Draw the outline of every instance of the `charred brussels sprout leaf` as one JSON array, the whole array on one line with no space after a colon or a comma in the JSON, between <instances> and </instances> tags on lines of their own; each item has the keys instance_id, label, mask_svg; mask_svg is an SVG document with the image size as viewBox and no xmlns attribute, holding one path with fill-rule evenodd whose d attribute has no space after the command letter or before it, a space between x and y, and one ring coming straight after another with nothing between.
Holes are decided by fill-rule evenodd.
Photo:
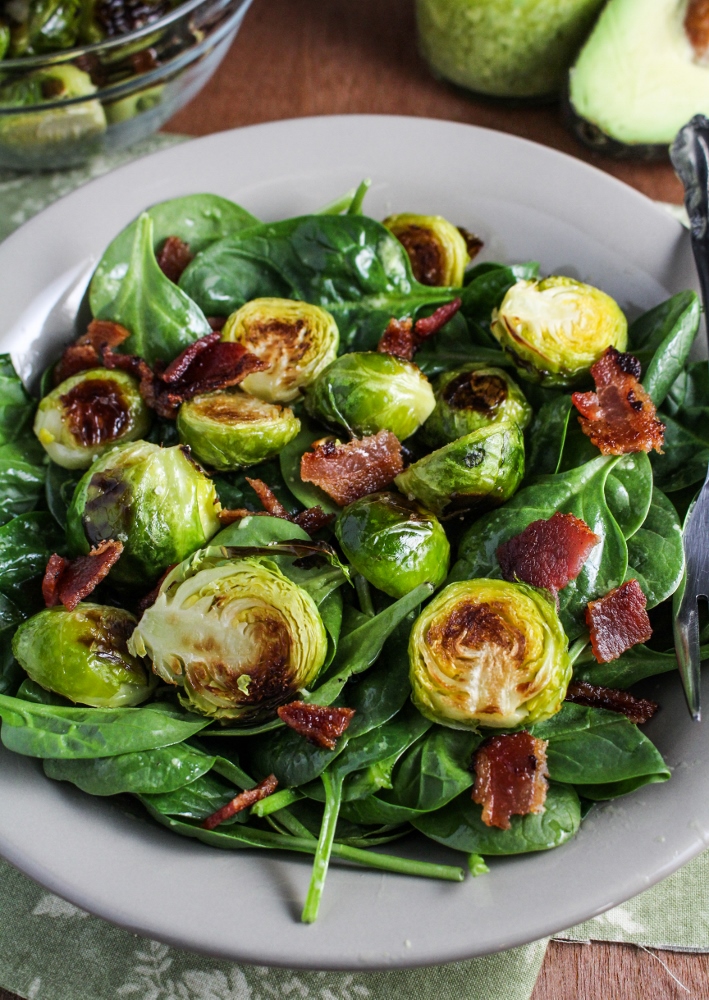
<instances>
[{"instance_id":1,"label":"charred brussels sprout leaf","mask_svg":"<svg viewBox=\"0 0 709 1000\"><path fill-rule=\"evenodd\" d=\"M436 403L435 408L423 427L422 436L426 443L433 447L440 447L480 428L507 421L515 422L523 430L531 420L532 410L520 389L507 373L498 368L481 365L468 365L439 376L434 385Z\"/></svg>"},{"instance_id":2,"label":"charred brussels sprout leaf","mask_svg":"<svg viewBox=\"0 0 709 1000\"><path fill-rule=\"evenodd\" d=\"M151 421L150 414L140 394L136 380L125 372L96 368L69 377L41 400L35 417L34 433L53 462L67 469L87 468L96 457L114 445L144 437L148 432Z\"/></svg>"},{"instance_id":3,"label":"charred brussels sprout leaf","mask_svg":"<svg viewBox=\"0 0 709 1000\"><path fill-rule=\"evenodd\" d=\"M615 301L600 290L567 277L555 276L541 280L519 281L508 290L499 308L493 316L492 332L513 361L522 377L545 386L569 386L585 374L610 345L622 352L627 348L627 321Z\"/></svg>"},{"instance_id":4,"label":"charred brussels sprout leaf","mask_svg":"<svg viewBox=\"0 0 709 1000\"><path fill-rule=\"evenodd\" d=\"M238 342L268 365L266 369L246 377L243 382L244 390L268 402L289 402L297 398L305 387L311 383L336 356L339 340L338 328L333 318L324 308L286 299L262 298L248 302L229 318L222 332L222 340Z\"/></svg>"},{"instance_id":5,"label":"charred brussels sprout leaf","mask_svg":"<svg viewBox=\"0 0 709 1000\"><path fill-rule=\"evenodd\" d=\"M504 423L479 429L446 445L415 462L395 478L396 487L410 499L418 501L436 514L448 516L485 504L496 505L503 503L515 492L524 475L524 444L522 434L518 426L512 423Z\"/></svg>"},{"instance_id":6,"label":"charred brussels sprout leaf","mask_svg":"<svg viewBox=\"0 0 709 1000\"><path fill-rule=\"evenodd\" d=\"M148 587L169 566L181 560L208 541L219 530L218 503L213 483L180 446L161 448L144 440L116 447L96 461L79 482L67 515L67 538L74 553L83 554L103 540L114 539L123 542L124 551L109 576L116 584Z\"/></svg>"},{"instance_id":7,"label":"charred brussels sprout leaf","mask_svg":"<svg viewBox=\"0 0 709 1000\"><path fill-rule=\"evenodd\" d=\"M128 652L126 644L137 620L123 609L81 602L72 612L60 607L45 609L23 623L19 628L13 641L13 653L31 679L43 687L76 703L102 708L130 707L142 703L149 697L157 682L144 663Z\"/></svg>"},{"instance_id":8,"label":"charred brussels sprout leaf","mask_svg":"<svg viewBox=\"0 0 709 1000\"><path fill-rule=\"evenodd\" d=\"M402 441L411 436L428 417L434 406L433 392L427 379L416 365L384 353L365 352L345 354L335 361L315 379L306 392L306 408L313 417L329 425L338 425L346 429L351 435L359 437L374 434L381 430L389 430Z\"/></svg>"},{"instance_id":9,"label":"charred brussels sprout leaf","mask_svg":"<svg viewBox=\"0 0 709 1000\"><path fill-rule=\"evenodd\" d=\"M299 432L301 423L290 408L265 402L240 390L218 392L197 396L181 405L177 421L177 428L181 441L189 446L199 460L212 468L223 471L235 470L275 457Z\"/></svg>"},{"instance_id":10,"label":"charred brussels sprout leaf","mask_svg":"<svg viewBox=\"0 0 709 1000\"><path fill-rule=\"evenodd\" d=\"M155 672L168 683L180 685L182 701L195 711L213 718L252 720L269 716L279 706L314 681L324 663L327 650L327 635L315 601L308 593L285 576L273 561L265 558L223 559L217 550L211 550L176 567L165 579L156 602L146 611L128 644L133 654L150 657Z\"/></svg>"},{"instance_id":11,"label":"charred brussels sprout leaf","mask_svg":"<svg viewBox=\"0 0 709 1000\"><path fill-rule=\"evenodd\" d=\"M382 224L393 233L406 249L415 278L423 284L431 286L459 286L463 284L464 271L470 260L465 240L459 229L440 216L427 216L407 213L387 217Z\"/></svg>"},{"instance_id":12,"label":"charred brussels sprout leaf","mask_svg":"<svg viewBox=\"0 0 709 1000\"><path fill-rule=\"evenodd\" d=\"M336 535L346 557L353 567L375 587L394 598L402 597L419 585L427 582L436 587L442 583L448 572L450 548L445 532L435 516L418 505L393 493L379 493L369 495L351 504L342 511L336 525Z\"/></svg>"},{"instance_id":13,"label":"charred brussels sprout leaf","mask_svg":"<svg viewBox=\"0 0 709 1000\"><path fill-rule=\"evenodd\" d=\"M450 584L422 612L413 627L409 643L410 677L414 703L424 715L444 725L459 729L480 727L509 728L544 720L560 710L571 675L571 665L567 650L567 640L557 614L554 600L547 592L519 583L479 579Z\"/></svg>"}]
</instances>

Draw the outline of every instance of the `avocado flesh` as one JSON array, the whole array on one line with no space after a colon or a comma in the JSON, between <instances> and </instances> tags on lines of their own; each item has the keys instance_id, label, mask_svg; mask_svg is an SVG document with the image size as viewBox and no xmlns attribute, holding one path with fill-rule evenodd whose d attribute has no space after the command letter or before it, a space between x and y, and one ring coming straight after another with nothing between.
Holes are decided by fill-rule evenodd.
<instances>
[{"instance_id":1,"label":"avocado flesh","mask_svg":"<svg viewBox=\"0 0 709 1000\"><path fill-rule=\"evenodd\" d=\"M622 153L622 146L646 156L656 146L663 153L679 129L697 113L709 114L709 66L699 63L684 28L687 0L610 0L571 70L568 99L575 133L587 143L608 152Z\"/></svg>"}]
</instances>

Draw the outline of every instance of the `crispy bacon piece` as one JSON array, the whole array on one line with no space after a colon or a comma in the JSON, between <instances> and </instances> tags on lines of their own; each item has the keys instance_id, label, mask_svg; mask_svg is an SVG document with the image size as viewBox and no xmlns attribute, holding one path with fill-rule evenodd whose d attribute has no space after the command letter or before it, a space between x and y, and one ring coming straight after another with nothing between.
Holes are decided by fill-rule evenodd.
<instances>
[{"instance_id":1,"label":"crispy bacon piece","mask_svg":"<svg viewBox=\"0 0 709 1000\"><path fill-rule=\"evenodd\" d=\"M305 510L296 515L291 515L281 503L267 484L261 480L246 477L247 481L257 494L265 509L264 513L287 520L299 526L311 536L334 520L334 514L326 514L319 505ZM230 519L225 523L230 523L252 513L249 510L238 510L224 512Z\"/></svg>"},{"instance_id":2,"label":"crispy bacon piece","mask_svg":"<svg viewBox=\"0 0 709 1000\"><path fill-rule=\"evenodd\" d=\"M612 661L636 644L646 642L653 634L646 608L646 597L636 579L632 579L615 588L599 599L588 603L586 613L586 622L589 628L593 654L599 663Z\"/></svg>"},{"instance_id":3,"label":"crispy bacon piece","mask_svg":"<svg viewBox=\"0 0 709 1000\"><path fill-rule=\"evenodd\" d=\"M685 32L694 50L696 57L700 62L705 63L709 52L709 0L690 0L685 16L684 23Z\"/></svg>"},{"instance_id":4,"label":"crispy bacon piece","mask_svg":"<svg viewBox=\"0 0 709 1000\"><path fill-rule=\"evenodd\" d=\"M460 309L462 301L459 297L447 304L440 307L430 316L419 319L414 325L411 319L400 320L392 318L380 340L377 348L378 352L391 354L400 358L411 361L421 344L440 330Z\"/></svg>"},{"instance_id":5,"label":"crispy bacon piece","mask_svg":"<svg viewBox=\"0 0 709 1000\"><path fill-rule=\"evenodd\" d=\"M639 382L641 371L640 362L631 354L619 352L610 346L590 370L596 385L596 392L572 393L572 402L580 413L579 422L583 431L603 455L619 455L651 450L662 451L665 427L657 418L654 404Z\"/></svg>"},{"instance_id":6,"label":"crispy bacon piece","mask_svg":"<svg viewBox=\"0 0 709 1000\"><path fill-rule=\"evenodd\" d=\"M318 504L299 513L292 518L293 522L303 529L308 534L312 537L319 531L333 522L336 514L326 513Z\"/></svg>"},{"instance_id":7,"label":"crispy bacon piece","mask_svg":"<svg viewBox=\"0 0 709 1000\"><path fill-rule=\"evenodd\" d=\"M203 829L212 830L228 819L272 794L276 790L278 783L275 775L271 774L253 788L243 791L228 803L205 819L201 825Z\"/></svg>"},{"instance_id":8,"label":"crispy bacon piece","mask_svg":"<svg viewBox=\"0 0 709 1000\"><path fill-rule=\"evenodd\" d=\"M156 258L159 266L163 272L172 282L177 283L185 269L192 260L193 256L187 243L177 236L168 236Z\"/></svg>"},{"instance_id":9,"label":"crispy bacon piece","mask_svg":"<svg viewBox=\"0 0 709 1000\"><path fill-rule=\"evenodd\" d=\"M278 717L288 726L304 737L310 742L322 748L333 750L336 746L336 741L348 727L355 713L353 709L330 706L327 707L309 704L301 701L294 701L277 708Z\"/></svg>"},{"instance_id":10,"label":"crispy bacon piece","mask_svg":"<svg viewBox=\"0 0 709 1000\"><path fill-rule=\"evenodd\" d=\"M263 516L267 514L267 511L259 512L254 512L244 508L228 509L222 508L217 515L221 525L228 526L248 516L259 515Z\"/></svg>"},{"instance_id":11,"label":"crispy bacon piece","mask_svg":"<svg viewBox=\"0 0 709 1000\"><path fill-rule=\"evenodd\" d=\"M342 507L366 495L386 488L403 469L403 462L401 444L393 433L383 430L374 435L360 439L354 439L346 444L336 444L332 439L314 443L311 450L304 453L301 460L301 477L304 482L312 482L321 488Z\"/></svg>"},{"instance_id":12,"label":"crispy bacon piece","mask_svg":"<svg viewBox=\"0 0 709 1000\"><path fill-rule=\"evenodd\" d=\"M484 247L484 241L463 227L458 226L458 230L466 243L466 248L471 262Z\"/></svg>"},{"instance_id":13,"label":"crispy bacon piece","mask_svg":"<svg viewBox=\"0 0 709 1000\"><path fill-rule=\"evenodd\" d=\"M106 347L116 347L130 336L130 331L115 322L103 320L92 320L88 327L87 332L66 348L54 369L53 376L54 385L57 385L78 372L102 366L101 352Z\"/></svg>"},{"instance_id":14,"label":"crispy bacon piece","mask_svg":"<svg viewBox=\"0 0 709 1000\"><path fill-rule=\"evenodd\" d=\"M104 579L123 551L123 545L120 541L106 540L91 550L88 555L79 557L71 561L67 560L55 553L49 559L42 583L42 593L47 607L52 607L62 603L67 610L72 611Z\"/></svg>"},{"instance_id":15,"label":"crispy bacon piece","mask_svg":"<svg viewBox=\"0 0 709 1000\"><path fill-rule=\"evenodd\" d=\"M660 708L658 704L650 700L636 698L628 692L596 685L582 681L572 681L567 690L566 701L590 707L606 709L615 712L624 714L631 722L638 724L646 723L655 713Z\"/></svg>"},{"instance_id":16,"label":"crispy bacon piece","mask_svg":"<svg viewBox=\"0 0 709 1000\"><path fill-rule=\"evenodd\" d=\"M494 736L484 742L473 757L475 780L472 796L473 801L483 806L482 819L486 825L508 830L512 815L525 815L543 811L548 787L547 779L546 754L547 741L536 738L526 731Z\"/></svg>"},{"instance_id":17,"label":"crispy bacon piece","mask_svg":"<svg viewBox=\"0 0 709 1000\"><path fill-rule=\"evenodd\" d=\"M287 520L291 520L290 514L278 499L273 491L266 483L259 479L253 479L245 476L247 482L256 493L265 510L269 515Z\"/></svg>"},{"instance_id":18,"label":"crispy bacon piece","mask_svg":"<svg viewBox=\"0 0 709 1000\"><path fill-rule=\"evenodd\" d=\"M207 321L213 331L221 331L225 325L228 317L220 316L210 316L206 317Z\"/></svg>"},{"instance_id":19,"label":"crispy bacon piece","mask_svg":"<svg viewBox=\"0 0 709 1000\"><path fill-rule=\"evenodd\" d=\"M601 539L582 520L571 514L556 512L551 518L534 521L520 533L498 547L496 555L505 580L512 581L517 579L536 587L545 588L555 594L578 576L591 551Z\"/></svg>"}]
</instances>

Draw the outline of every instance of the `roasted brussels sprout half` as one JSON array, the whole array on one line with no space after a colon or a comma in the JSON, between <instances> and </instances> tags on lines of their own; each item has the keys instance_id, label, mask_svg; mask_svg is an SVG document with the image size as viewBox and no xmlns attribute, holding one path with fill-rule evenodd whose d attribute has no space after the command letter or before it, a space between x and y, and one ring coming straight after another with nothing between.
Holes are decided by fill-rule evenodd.
<instances>
[{"instance_id":1,"label":"roasted brussels sprout half","mask_svg":"<svg viewBox=\"0 0 709 1000\"><path fill-rule=\"evenodd\" d=\"M559 712L573 671L567 649L567 640L557 613L555 600L548 592L523 584L490 579L478 579L450 584L425 608L413 626L409 643L410 679L414 704L426 717L451 728L512 728L541 721Z\"/></svg>"},{"instance_id":2,"label":"roasted brussels sprout half","mask_svg":"<svg viewBox=\"0 0 709 1000\"><path fill-rule=\"evenodd\" d=\"M21 624L13 639L13 653L31 679L44 688L80 704L102 708L134 706L146 701L158 681L140 660L128 651L127 642L137 622L133 615L124 609L81 602L72 612L58 606L43 610Z\"/></svg>"},{"instance_id":3,"label":"roasted brussels sprout half","mask_svg":"<svg viewBox=\"0 0 709 1000\"><path fill-rule=\"evenodd\" d=\"M181 405L177 421L177 428L181 441L187 444L201 462L221 471L232 470L251 465L273 457L299 433L301 423L290 408L265 402L239 390L215 392L197 396Z\"/></svg>"},{"instance_id":4,"label":"roasted brussels sprout half","mask_svg":"<svg viewBox=\"0 0 709 1000\"><path fill-rule=\"evenodd\" d=\"M417 430L433 410L435 402L432 388L426 377L416 365L389 354L373 352L343 354L319 375L306 391L305 407L310 414L324 423L344 427L352 435L361 436L374 434L381 430L389 430L401 440L406 439Z\"/></svg>"},{"instance_id":5,"label":"roasted brussels sprout half","mask_svg":"<svg viewBox=\"0 0 709 1000\"><path fill-rule=\"evenodd\" d=\"M383 225L391 231L403 245L409 257L414 275L419 282L431 286L462 286L465 269L470 260L466 241L460 230L441 216L428 216L409 213L404 213L390 216L383 220Z\"/></svg>"},{"instance_id":6,"label":"roasted brussels sprout half","mask_svg":"<svg viewBox=\"0 0 709 1000\"><path fill-rule=\"evenodd\" d=\"M27 42L33 54L47 53L73 47L78 40L82 9L82 0L30 0L27 21Z\"/></svg>"},{"instance_id":7,"label":"roasted brussels sprout half","mask_svg":"<svg viewBox=\"0 0 709 1000\"><path fill-rule=\"evenodd\" d=\"M84 554L103 540L114 539L123 543L125 549L109 576L116 584L141 586L147 589L167 568L206 544L220 527L218 516L219 506L213 482L189 456L189 450L181 446L163 448L145 440L116 447L97 460L77 484L67 515L67 535L70 547L75 554Z\"/></svg>"},{"instance_id":8,"label":"roasted brussels sprout half","mask_svg":"<svg viewBox=\"0 0 709 1000\"><path fill-rule=\"evenodd\" d=\"M493 315L492 332L514 363L522 378L549 387L571 385L587 372L611 345L623 353L627 346L627 321L616 302L603 292L587 284L562 276L553 276L542 280L520 280L508 290L499 308Z\"/></svg>"},{"instance_id":9,"label":"roasted brussels sprout half","mask_svg":"<svg viewBox=\"0 0 709 1000\"><path fill-rule=\"evenodd\" d=\"M151 658L154 670L164 681L181 686L181 702L192 710L214 718L251 720L268 717L275 709L314 681L324 662L327 648L326 631L315 603L308 593L283 575L273 561L265 558L226 559L219 548L208 549L177 567L165 578L156 601L144 614L128 644L132 654Z\"/></svg>"},{"instance_id":10,"label":"roasted brussels sprout half","mask_svg":"<svg viewBox=\"0 0 709 1000\"><path fill-rule=\"evenodd\" d=\"M411 500L416 500L438 515L450 516L483 504L490 506L501 504L514 494L524 475L524 443L522 433L517 424L508 422L482 428L456 440L425 456L411 465L396 477L395 483L399 490Z\"/></svg>"},{"instance_id":11,"label":"roasted brussels sprout half","mask_svg":"<svg viewBox=\"0 0 709 1000\"><path fill-rule=\"evenodd\" d=\"M438 447L455 440L479 428L507 421L515 422L523 430L532 417L532 409L517 385L502 369L480 365L469 365L440 375L434 386L436 403L435 408L422 429L422 439L432 447Z\"/></svg>"},{"instance_id":12,"label":"roasted brussels sprout half","mask_svg":"<svg viewBox=\"0 0 709 1000\"><path fill-rule=\"evenodd\" d=\"M150 413L140 394L137 380L122 371L99 368L81 372L65 380L40 401L34 423L34 432L52 461L66 469L87 468L96 457L117 444L141 438L147 433L151 423Z\"/></svg>"},{"instance_id":13,"label":"roasted brussels sprout half","mask_svg":"<svg viewBox=\"0 0 709 1000\"><path fill-rule=\"evenodd\" d=\"M394 598L400 598L422 583L428 582L437 587L443 582L449 571L450 547L444 530L436 517L417 504L392 492L383 492L368 495L350 504L340 513L335 527L336 535L346 557L353 567L375 587Z\"/></svg>"},{"instance_id":14,"label":"roasted brussels sprout half","mask_svg":"<svg viewBox=\"0 0 709 1000\"><path fill-rule=\"evenodd\" d=\"M271 298L259 298L247 303L229 317L222 331L222 340L239 342L269 366L262 371L249 375L242 383L244 389L251 394L268 402L286 403L298 398L302 389L310 384L336 356L339 343L338 327L332 315L321 307L294 300Z\"/></svg>"}]
</instances>

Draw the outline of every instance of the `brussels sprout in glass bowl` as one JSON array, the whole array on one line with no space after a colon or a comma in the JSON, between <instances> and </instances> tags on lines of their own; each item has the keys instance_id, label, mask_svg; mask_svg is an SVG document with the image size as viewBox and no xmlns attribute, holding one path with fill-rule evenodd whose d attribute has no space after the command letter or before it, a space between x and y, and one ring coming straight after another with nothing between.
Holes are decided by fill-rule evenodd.
<instances>
[{"instance_id":1,"label":"brussels sprout in glass bowl","mask_svg":"<svg viewBox=\"0 0 709 1000\"><path fill-rule=\"evenodd\" d=\"M21 170L52 169L80 164L93 155L124 148L152 134L203 87L225 55L252 0L188 0L180 4L156 0L150 14L117 4L70 3L65 0L30 0L28 21L13 23L3 35L0 25L0 167ZM3 36L7 45L3 58Z\"/></svg>"}]
</instances>

